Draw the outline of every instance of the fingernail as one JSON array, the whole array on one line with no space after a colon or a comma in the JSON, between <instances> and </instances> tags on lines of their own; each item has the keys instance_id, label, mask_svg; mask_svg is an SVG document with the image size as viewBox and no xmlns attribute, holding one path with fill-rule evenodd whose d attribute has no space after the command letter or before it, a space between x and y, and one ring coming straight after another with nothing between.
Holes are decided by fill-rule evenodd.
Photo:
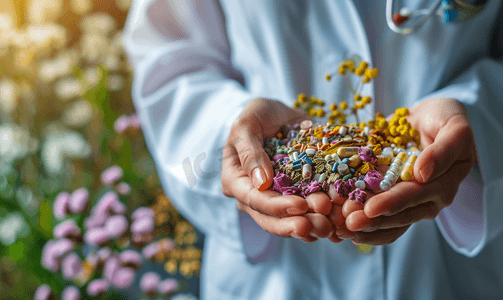
<instances>
[{"instance_id":1,"label":"fingernail","mask_svg":"<svg viewBox=\"0 0 503 300\"><path fill-rule=\"evenodd\" d=\"M306 211L304 211L300 209L295 207L292 207L287 209L287 213L290 215L300 215L304 213Z\"/></svg>"},{"instance_id":2,"label":"fingernail","mask_svg":"<svg viewBox=\"0 0 503 300\"><path fill-rule=\"evenodd\" d=\"M355 235L353 234L349 234L345 232L336 232L336 235L341 239L354 239L355 237Z\"/></svg>"},{"instance_id":3,"label":"fingernail","mask_svg":"<svg viewBox=\"0 0 503 300\"><path fill-rule=\"evenodd\" d=\"M356 245L360 245L362 243L360 243L353 241L351 242Z\"/></svg>"},{"instance_id":4,"label":"fingernail","mask_svg":"<svg viewBox=\"0 0 503 300\"><path fill-rule=\"evenodd\" d=\"M332 230L327 237L327 238L331 238L335 232L335 230Z\"/></svg>"},{"instance_id":5,"label":"fingernail","mask_svg":"<svg viewBox=\"0 0 503 300\"><path fill-rule=\"evenodd\" d=\"M419 172L419 174L421 177L424 183L428 181L430 178L433 172L434 168L434 163L431 161L427 161L421 168Z\"/></svg>"},{"instance_id":6,"label":"fingernail","mask_svg":"<svg viewBox=\"0 0 503 300\"><path fill-rule=\"evenodd\" d=\"M266 182L266 178L264 173L262 169L260 167L256 167L252 173L252 181L256 189L258 189Z\"/></svg>"}]
</instances>

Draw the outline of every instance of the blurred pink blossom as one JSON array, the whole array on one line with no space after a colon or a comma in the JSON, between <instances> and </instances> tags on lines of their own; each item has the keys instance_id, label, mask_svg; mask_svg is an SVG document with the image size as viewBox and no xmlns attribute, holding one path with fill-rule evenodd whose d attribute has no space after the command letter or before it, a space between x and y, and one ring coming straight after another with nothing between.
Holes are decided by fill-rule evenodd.
<instances>
[{"instance_id":1,"label":"blurred pink blossom","mask_svg":"<svg viewBox=\"0 0 503 300\"><path fill-rule=\"evenodd\" d=\"M60 192L56 198L55 198L53 206L53 212L55 216L59 219L62 219L66 217L68 212L68 205L70 197L70 194L66 192Z\"/></svg>"},{"instance_id":2,"label":"blurred pink blossom","mask_svg":"<svg viewBox=\"0 0 503 300\"><path fill-rule=\"evenodd\" d=\"M134 270L130 268L122 267L116 271L113 279L113 283L117 288L121 289L125 289L129 287L132 283L135 277L135 272Z\"/></svg>"},{"instance_id":3,"label":"blurred pink blossom","mask_svg":"<svg viewBox=\"0 0 503 300\"><path fill-rule=\"evenodd\" d=\"M89 283L87 287L87 293L92 297L105 294L109 289L109 283L104 279L95 279L90 282Z\"/></svg>"},{"instance_id":4,"label":"blurred pink blossom","mask_svg":"<svg viewBox=\"0 0 503 300\"><path fill-rule=\"evenodd\" d=\"M69 286L65 288L62 293L62 300L79 300L81 299L81 295L80 291L77 287L73 286Z\"/></svg>"},{"instance_id":5,"label":"blurred pink blossom","mask_svg":"<svg viewBox=\"0 0 503 300\"><path fill-rule=\"evenodd\" d=\"M128 229L128 222L125 216L121 215L115 215L107 219L104 226L107 233L110 238L118 238L125 234Z\"/></svg>"},{"instance_id":6,"label":"blurred pink blossom","mask_svg":"<svg viewBox=\"0 0 503 300\"><path fill-rule=\"evenodd\" d=\"M170 293L172 293L178 290L179 288L179 283L177 280L173 279L165 279L160 284L159 283L158 290L161 295L166 295Z\"/></svg>"},{"instance_id":7,"label":"blurred pink blossom","mask_svg":"<svg viewBox=\"0 0 503 300\"><path fill-rule=\"evenodd\" d=\"M80 258L76 253L73 252L69 254L62 260L61 271L62 269L62 274L65 279L70 280L74 278L82 269L82 262Z\"/></svg>"},{"instance_id":8,"label":"blurred pink blossom","mask_svg":"<svg viewBox=\"0 0 503 300\"><path fill-rule=\"evenodd\" d=\"M142 277L140 283L140 287L143 292L148 296L150 297L154 297L156 296L158 287L160 282L160 278L158 274L153 272L146 272Z\"/></svg>"},{"instance_id":9,"label":"blurred pink blossom","mask_svg":"<svg viewBox=\"0 0 503 300\"><path fill-rule=\"evenodd\" d=\"M123 175L123 169L118 166L115 165L108 168L102 172L101 177L101 181L106 185L112 185L121 179Z\"/></svg>"},{"instance_id":10,"label":"blurred pink blossom","mask_svg":"<svg viewBox=\"0 0 503 300\"><path fill-rule=\"evenodd\" d=\"M83 212L86 208L89 202L89 193L87 189L85 188L79 188L72 193L69 200L69 208L72 213L79 213Z\"/></svg>"}]
</instances>

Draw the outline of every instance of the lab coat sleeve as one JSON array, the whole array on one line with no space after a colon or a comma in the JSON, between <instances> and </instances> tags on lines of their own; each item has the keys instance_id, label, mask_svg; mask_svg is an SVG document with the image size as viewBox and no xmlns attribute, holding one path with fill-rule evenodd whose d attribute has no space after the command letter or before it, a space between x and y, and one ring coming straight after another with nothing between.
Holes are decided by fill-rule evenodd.
<instances>
[{"instance_id":1,"label":"lab coat sleeve","mask_svg":"<svg viewBox=\"0 0 503 300\"><path fill-rule=\"evenodd\" d=\"M221 176L222 150L230 131L230 127L248 101L256 97L244 88L241 73L231 66L230 51L225 32L225 25L220 6L216 0L197 1L187 0L140 0L133 3L124 31L124 45L135 74L132 91L133 99L147 144L156 164L158 173L165 191L179 211L205 234L219 234L239 247L239 219L235 199L225 197L221 191Z\"/></svg>"},{"instance_id":2,"label":"lab coat sleeve","mask_svg":"<svg viewBox=\"0 0 503 300\"><path fill-rule=\"evenodd\" d=\"M443 236L454 250L468 257L474 257L493 239L503 231L503 161L502 157L503 137L503 65L501 61L484 58L475 63L446 87L420 100L444 97L454 98L462 102L466 109L470 123L473 129L478 159L477 165L470 172L469 176L462 182L454 200L450 206L442 210L435 220Z\"/></svg>"}]
</instances>

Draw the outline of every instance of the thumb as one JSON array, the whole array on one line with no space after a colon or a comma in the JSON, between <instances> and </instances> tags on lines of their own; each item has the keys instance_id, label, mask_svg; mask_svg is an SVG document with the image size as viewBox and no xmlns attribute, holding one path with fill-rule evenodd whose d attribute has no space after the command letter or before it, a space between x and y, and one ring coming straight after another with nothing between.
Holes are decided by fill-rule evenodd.
<instances>
[{"instance_id":1,"label":"thumb","mask_svg":"<svg viewBox=\"0 0 503 300\"><path fill-rule=\"evenodd\" d=\"M270 187L273 183L274 173L270 159L263 147L263 135L260 122L252 115L250 116L243 116L236 120L232 127L231 134L232 137L231 142L237 152L243 170L252 180L254 187L261 191L262 191Z\"/></svg>"},{"instance_id":2,"label":"thumb","mask_svg":"<svg viewBox=\"0 0 503 300\"><path fill-rule=\"evenodd\" d=\"M444 174L456 161L473 159L475 155L473 145L473 132L466 116L460 114L451 117L438 132L432 144L426 147L418 157L414 167L414 175L416 180L421 183L426 183Z\"/></svg>"}]
</instances>

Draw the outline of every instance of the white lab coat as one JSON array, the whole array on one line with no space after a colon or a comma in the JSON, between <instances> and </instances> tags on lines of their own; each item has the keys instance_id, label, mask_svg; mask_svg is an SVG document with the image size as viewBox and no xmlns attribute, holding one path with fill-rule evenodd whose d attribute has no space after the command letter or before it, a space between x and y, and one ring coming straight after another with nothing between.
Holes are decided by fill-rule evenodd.
<instances>
[{"instance_id":1,"label":"white lab coat","mask_svg":"<svg viewBox=\"0 0 503 300\"><path fill-rule=\"evenodd\" d=\"M455 24L446 24L438 17L431 19L416 33L406 37L393 33L385 23L385 1L343 0L252 0L140 0L133 3L125 29L125 46L135 73L132 93L149 149L154 158L165 191L181 213L206 235L201 282L202 299L503 299L503 158L503 63L487 57L494 26L501 28L501 1L490 0L484 10L475 18ZM300 92L324 99L328 103L342 101L349 96L344 80L336 78L326 83L323 74L337 72L339 62L354 54L358 55L379 69L379 78L364 88L364 93L373 96L376 102L360 114L360 119L369 119L376 110L388 115L398 107L409 106L426 98L453 97L464 103L474 131L479 163L461 185L453 204L443 210L435 220L418 222L393 244L376 247L371 254L361 255L349 240L335 245L324 239L310 245L294 239L277 238L261 230L251 218L237 210L235 200L224 196L221 191L221 153L232 123L249 100L258 97L275 99L290 105ZM404 6L414 10L428 2L423 0L404 0Z\"/></svg>"}]
</instances>

